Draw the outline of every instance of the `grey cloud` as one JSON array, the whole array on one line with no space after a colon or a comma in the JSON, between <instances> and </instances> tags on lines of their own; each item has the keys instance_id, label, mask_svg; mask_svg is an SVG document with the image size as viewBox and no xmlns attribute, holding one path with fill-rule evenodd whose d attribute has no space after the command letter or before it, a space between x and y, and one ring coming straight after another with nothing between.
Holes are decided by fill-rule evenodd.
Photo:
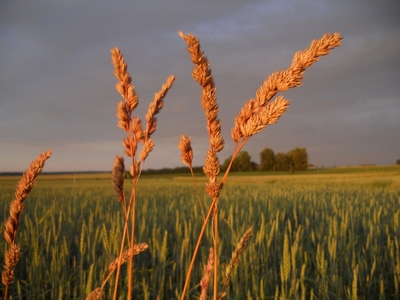
<instances>
[{"instance_id":1,"label":"grey cloud","mask_svg":"<svg viewBox=\"0 0 400 300\"><path fill-rule=\"evenodd\" d=\"M400 157L400 141L396 135L400 128L399 84L400 70L400 22L398 18L399 1L374 2L356 1L175 1L67 1L3 2L0 6L0 150L0 171L24 170L28 164L20 157L33 157L48 148L54 148L53 158L46 167L50 170L110 169L114 155L122 153L121 139L124 133L116 127L115 107L119 97L114 88L115 81L109 55L109 49L117 45L126 57L140 100L137 115L143 116L152 97L171 73L178 76L174 86L165 99L165 107L158 117L160 127L155 134L156 148L145 167L172 167L180 164L176 144L181 133L192 135L195 146L196 164L202 164L207 144L204 116L200 104L200 89L190 76L192 66L184 43L177 34L178 30L197 34L210 61L216 83L226 148L221 154L221 161L231 154L233 144L229 140L233 119L246 100L253 96L261 83L274 70L288 68L295 51L305 49L313 39L321 37L325 32L340 31L344 37L343 45L306 71L303 86L283 94L293 102L287 114L276 124L252 139L246 148L257 162L260 150L266 147L279 151L287 151L300 145L308 149L311 162L320 165L332 165L369 163L390 164Z\"/></svg>"}]
</instances>

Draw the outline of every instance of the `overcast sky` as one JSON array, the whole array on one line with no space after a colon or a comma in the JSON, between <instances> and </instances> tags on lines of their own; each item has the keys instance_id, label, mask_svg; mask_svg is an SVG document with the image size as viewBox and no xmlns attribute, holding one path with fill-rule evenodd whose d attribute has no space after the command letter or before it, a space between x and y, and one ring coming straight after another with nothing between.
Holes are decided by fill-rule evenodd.
<instances>
[{"instance_id":1,"label":"overcast sky","mask_svg":"<svg viewBox=\"0 0 400 300\"><path fill-rule=\"evenodd\" d=\"M204 114L200 104L200 88L191 77L192 66L184 43L177 31L196 34L210 63L217 88L217 94L226 146L219 156L222 163L233 151L230 134L234 118L244 103L253 96L264 79L274 71L288 68L295 52L307 48L311 41L328 32L340 32L344 39L341 47L337 48L306 71L302 86L284 93L292 102L287 112L279 121L252 138L245 148L255 162L259 162L259 154L266 146L276 152L287 152L296 147L306 147L310 162L318 166L374 164L394 164L400 157L400 4L399 0L371 1L210 1L89 1L12 1L4 0L0 5L0 171L24 171L38 154L52 148L53 154L46 164L45 171L111 170L115 155L123 154L122 139L125 133L117 127L116 106L120 98L114 87L116 82L110 58L110 48L119 47L125 57L139 97L139 107L134 113L143 119L149 103L169 75L176 75L176 81L165 99L165 105L158 117L158 127L154 137L156 147L146 161L145 168L156 168L182 166L177 145L181 133L191 136L195 155L194 165L202 165L208 145Z\"/></svg>"}]
</instances>

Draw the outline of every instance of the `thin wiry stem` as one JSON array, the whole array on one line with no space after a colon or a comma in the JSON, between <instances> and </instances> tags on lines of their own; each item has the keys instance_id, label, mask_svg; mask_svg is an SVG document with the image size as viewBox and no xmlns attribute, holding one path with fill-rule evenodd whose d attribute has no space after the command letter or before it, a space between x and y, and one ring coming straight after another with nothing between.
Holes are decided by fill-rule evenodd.
<instances>
[{"instance_id":1,"label":"thin wiry stem","mask_svg":"<svg viewBox=\"0 0 400 300\"><path fill-rule=\"evenodd\" d=\"M197 255L206 227L209 221L214 209L214 207L217 202L218 198L214 198L209 209L199 234L198 240L197 240L193 255L192 254L192 259L188 270L184 286L181 297L181 300L184 300L185 295L187 291L189 284L192 270L193 270L195 259Z\"/></svg>"},{"instance_id":2,"label":"thin wiry stem","mask_svg":"<svg viewBox=\"0 0 400 300\"><path fill-rule=\"evenodd\" d=\"M214 240L214 249L216 249L216 254L217 254L218 248L218 241L219 243L218 234L218 203L217 200L213 210L214 213L213 218L213 228L214 236L213 234ZM219 260L217 255L215 255L214 262L214 281L213 300L217 300L218 292L218 266Z\"/></svg>"}]
</instances>

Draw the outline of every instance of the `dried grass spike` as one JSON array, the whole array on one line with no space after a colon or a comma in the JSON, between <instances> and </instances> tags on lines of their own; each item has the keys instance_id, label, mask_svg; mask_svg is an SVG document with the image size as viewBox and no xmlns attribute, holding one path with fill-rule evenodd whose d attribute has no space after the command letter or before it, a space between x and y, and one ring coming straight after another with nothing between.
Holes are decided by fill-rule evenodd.
<instances>
[{"instance_id":1,"label":"dried grass spike","mask_svg":"<svg viewBox=\"0 0 400 300\"><path fill-rule=\"evenodd\" d=\"M204 274L200 282L201 292L199 300L206 300L208 297L208 293L209 285L211 280L211 276L213 268L215 257L215 252L211 246L209 253L207 264L204 269Z\"/></svg>"},{"instance_id":2,"label":"dried grass spike","mask_svg":"<svg viewBox=\"0 0 400 300\"><path fill-rule=\"evenodd\" d=\"M301 85L304 71L319 59L320 56L327 55L330 50L340 45L342 38L338 32L333 34L325 34L321 39L312 41L308 49L296 52L289 68L285 70L279 70L270 75L257 90L255 100L251 99L245 104L235 119L234 127L231 131L231 136L235 143L239 143L244 137L248 137L262 130L261 123L264 127L267 125L276 123L279 117L286 111L289 101L279 97L270 105L270 101L278 92L282 92L294 87Z\"/></svg>"},{"instance_id":3,"label":"dried grass spike","mask_svg":"<svg viewBox=\"0 0 400 300\"><path fill-rule=\"evenodd\" d=\"M290 255L289 242L288 234L286 232L284 236L283 256L283 268L281 268L281 273L282 271L281 277L283 282L285 282L289 279L291 267Z\"/></svg>"},{"instance_id":4,"label":"dried grass spike","mask_svg":"<svg viewBox=\"0 0 400 300\"><path fill-rule=\"evenodd\" d=\"M181 158L182 162L190 167L192 165L193 155L193 151L191 145L191 138L181 134L179 142L178 147L180 150L181 154Z\"/></svg>"},{"instance_id":5,"label":"dried grass spike","mask_svg":"<svg viewBox=\"0 0 400 300\"><path fill-rule=\"evenodd\" d=\"M124 152L127 156L132 157L134 157L137 149L137 145L134 140L135 139L130 136L129 137L123 138Z\"/></svg>"},{"instance_id":6,"label":"dried grass spike","mask_svg":"<svg viewBox=\"0 0 400 300\"><path fill-rule=\"evenodd\" d=\"M218 174L220 170L220 164L219 160L215 151L209 150L208 150L203 169L203 171L209 179L215 179Z\"/></svg>"},{"instance_id":7,"label":"dried grass spike","mask_svg":"<svg viewBox=\"0 0 400 300\"><path fill-rule=\"evenodd\" d=\"M239 256L243 251L244 248L247 244L252 232L252 227L250 227L245 233L242 237L238 244L235 250L232 254L232 257L230 262L226 269L225 276L224 280L222 284L222 290L225 291L230 281L231 271L232 273L233 268L237 265L239 260Z\"/></svg>"},{"instance_id":8,"label":"dried grass spike","mask_svg":"<svg viewBox=\"0 0 400 300\"><path fill-rule=\"evenodd\" d=\"M205 191L206 191L209 196L213 199L218 198L222 189L222 184L218 183L216 179L215 180L215 181L211 183L206 183Z\"/></svg>"},{"instance_id":9,"label":"dried grass spike","mask_svg":"<svg viewBox=\"0 0 400 300\"><path fill-rule=\"evenodd\" d=\"M166 82L158 93L155 93L153 102L151 102L149 106L148 111L145 117L147 122L147 125L145 133L145 139L147 139L155 132L156 128L156 120L155 115L159 113L163 106L163 100L167 94L168 90L171 88L175 78L174 76L171 76L167 78Z\"/></svg>"},{"instance_id":10,"label":"dried grass spike","mask_svg":"<svg viewBox=\"0 0 400 300\"><path fill-rule=\"evenodd\" d=\"M144 138L144 132L142 126L142 122L140 118L136 116L134 116L132 120L131 125L132 132L134 135L136 144L143 140Z\"/></svg>"},{"instance_id":11,"label":"dried grass spike","mask_svg":"<svg viewBox=\"0 0 400 300\"><path fill-rule=\"evenodd\" d=\"M219 153L224 147L224 141L221 135L221 123L218 118L219 107L218 106L216 94L216 88L208 60L201 49L199 40L196 36L189 34L186 35L181 32L179 32L180 37L187 43L187 50L191 55L191 61L195 64L192 73L193 78L199 83L202 88L202 96L201 103L206 116L208 133L209 133L210 144L210 148Z\"/></svg>"},{"instance_id":12,"label":"dried grass spike","mask_svg":"<svg viewBox=\"0 0 400 300\"><path fill-rule=\"evenodd\" d=\"M121 265L127 262L130 256L133 256L138 254L141 252L145 251L150 246L146 243L138 243L140 244L135 244L134 247L127 250L123 253L121 258L120 265ZM109 265L109 270L110 274L112 272L118 267L119 257L118 257L112 261Z\"/></svg>"},{"instance_id":13,"label":"dried grass spike","mask_svg":"<svg viewBox=\"0 0 400 300\"><path fill-rule=\"evenodd\" d=\"M113 167L112 171L113 179L112 178L114 189L114 193L118 201L124 206L125 206L125 194L123 185L124 183L124 174L125 170L124 159L122 156L116 156Z\"/></svg>"},{"instance_id":14,"label":"dried grass spike","mask_svg":"<svg viewBox=\"0 0 400 300\"><path fill-rule=\"evenodd\" d=\"M265 109L261 115L262 120L263 124L268 125L275 124L281 116L285 113L288 108L290 104L290 100L285 99L283 96L278 96L273 102L269 102Z\"/></svg>"},{"instance_id":15,"label":"dried grass spike","mask_svg":"<svg viewBox=\"0 0 400 300\"><path fill-rule=\"evenodd\" d=\"M103 289L100 287L98 287L87 296L86 300L98 300L102 299L103 293Z\"/></svg>"},{"instance_id":16,"label":"dried grass spike","mask_svg":"<svg viewBox=\"0 0 400 300\"><path fill-rule=\"evenodd\" d=\"M140 153L139 154L140 161L145 161L145 160L148 156L151 151L153 150L155 145L153 140L151 139L149 139L145 141L142 149Z\"/></svg>"},{"instance_id":17,"label":"dried grass spike","mask_svg":"<svg viewBox=\"0 0 400 300\"><path fill-rule=\"evenodd\" d=\"M117 111L118 127L126 131L130 130L129 129L131 118L128 108L125 102L121 101L120 101L117 106Z\"/></svg>"},{"instance_id":18,"label":"dried grass spike","mask_svg":"<svg viewBox=\"0 0 400 300\"><path fill-rule=\"evenodd\" d=\"M114 67L114 74L119 81L116 85L116 89L124 99L127 103L129 115L137 106L138 104L138 97L134 87L131 83L132 79L127 69L127 64L125 61L123 56L118 48L112 48L111 51L111 55L112 63Z\"/></svg>"},{"instance_id":19,"label":"dried grass spike","mask_svg":"<svg viewBox=\"0 0 400 300\"><path fill-rule=\"evenodd\" d=\"M111 49L111 55L112 63L114 67L114 74L119 81L123 81L124 80L127 68L127 64L125 63L124 58L122 54L119 49L115 47Z\"/></svg>"},{"instance_id":20,"label":"dried grass spike","mask_svg":"<svg viewBox=\"0 0 400 300\"><path fill-rule=\"evenodd\" d=\"M21 214L25 207L24 202L31 189L35 186L36 182L35 181L36 177L40 174L44 166L46 160L51 156L52 152L53 151L49 150L45 152L40 154L31 164L23 175L21 179L18 183L16 189L15 196L14 200L10 203L10 215L6 223L6 229L4 233L5 238L8 244L12 244L15 240L15 235L19 225L19 219Z\"/></svg>"},{"instance_id":21,"label":"dried grass spike","mask_svg":"<svg viewBox=\"0 0 400 300\"><path fill-rule=\"evenodd\" d=\"M5 255L5 261L4 270L2 273L2 283L7 286L13 282L15 278L14 275L14 268L16 265L19 259L21 254L20 247L17 245L13 243L7 251Z\"/></svg>"},{"instance_id":22,"label":"dried grass spike","mask_svg":"<svg viewBox=\"0 0 400 300\"><path fill-rule=\"evenodd\" d=\"M36 178L41 172L47 159L51 156L52 152L53 151L49 150L48 151L41 153L30 165L25 173L23 174L21 179L18 183L16 188L15 197L10 204L10 215L5 224L4 236L6 241L10 246L5 255L5 261L4 270L2 273L2 281L5 286L4 298L7 299L8 295L8 285L14 281L14 268L18 261L21 253L19 247L15 244L17 230L19 226L20 216L25 206L24 202L31 189L35 186L36 182L35 183Z\"/></svg>"},{"instance_id":23,"label":"dried grass spike","mask_svg":"<svg viewBox=\"0 0 400 300\"><path fill-rule=\"evenodd\" d=\"M132 163L130 169L130 174L133 178L137 178L139 174L140 166L140 162L136 161Z\"/></svg>"}]
</instances>

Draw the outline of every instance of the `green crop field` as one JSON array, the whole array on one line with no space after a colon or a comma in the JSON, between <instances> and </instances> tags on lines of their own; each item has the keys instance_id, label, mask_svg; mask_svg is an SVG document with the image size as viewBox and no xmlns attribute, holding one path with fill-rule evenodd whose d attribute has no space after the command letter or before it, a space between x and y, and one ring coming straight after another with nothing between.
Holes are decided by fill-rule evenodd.
<instances>
[{"instance_id":1,"label":"green crop field","mask_svg":"<svg viewBox=\"0 0 400 300\"><path fill-rule=\"evenodd\" d=\"M253 233L240 258L227 294L227 299L400 299L400 167L373 168L353 168L324 169L296 174L253 173L249 174L231 174L219 198L219 250L221 277L241 236L252 225ZM118 255L123 227L123 214L120 203L114 197L110 174L44 175L39 176L37 185L28 196L16 239L21 248L22 255L15 269L16 279L10 286L11 299L83 299L101 283L107 273L109 263ZM203 221L194 186L189 175L160 176L144 176L140 179L137 192L138 202L136 241L149 243L149 249L134 257L134 299L176 299L181 294L193 250ZM187 299L197 299L199 295L199 283L212 241L212 231L209 227L199 253ZM0 177L0 204L2 225L8 217L10 202L13 198L18 177ZM126 269L122 266L119 299L126 299ZM105 288L105 299L112 299L114 281L110 279ZM202 190L199 195L205 205L211 204L208 197ZM7 246L4 240L0 243L0 254L3 258ZM125 188L129 191L129 183L126 179ZM200 178L199 187L205 185Z\"/></svg>"}]
</instances>

